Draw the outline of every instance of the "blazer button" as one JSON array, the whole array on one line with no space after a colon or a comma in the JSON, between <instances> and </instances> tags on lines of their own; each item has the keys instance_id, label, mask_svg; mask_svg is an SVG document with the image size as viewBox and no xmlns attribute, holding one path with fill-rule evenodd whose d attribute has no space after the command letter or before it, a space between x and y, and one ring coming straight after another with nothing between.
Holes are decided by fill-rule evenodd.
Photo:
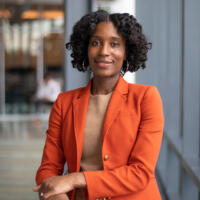
<instances>
[{"instance_id":1,"label":"blazer button","mask_svg":"<svg viewBox=\"0 0 200 200\"><path fill-rule=\"evenodd\" d=\"M104 161L107 161L109 158L109 156L107 155L104 156Z\"/></svg>"}]
</instances>

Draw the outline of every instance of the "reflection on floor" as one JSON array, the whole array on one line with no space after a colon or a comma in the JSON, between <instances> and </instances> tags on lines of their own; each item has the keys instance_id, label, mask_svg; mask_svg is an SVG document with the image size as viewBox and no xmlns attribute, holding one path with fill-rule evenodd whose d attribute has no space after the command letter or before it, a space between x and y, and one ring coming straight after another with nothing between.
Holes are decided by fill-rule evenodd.
<instances>
[{"instance_id":1,"label":"reflection on floor","mask_svg":"<svg viewBox=\"0 0 200 200\"><path fill-rule=\"evenodd\" d=\"M47 128L48 122L48 115L46 119L34 118L23 121L17 120L7 121L0 121L0 200L37 200L37 194L31 191L35 184L35 174L38 167L40 163L45 137L45 132Z\"/></svg>"}]
</instances>

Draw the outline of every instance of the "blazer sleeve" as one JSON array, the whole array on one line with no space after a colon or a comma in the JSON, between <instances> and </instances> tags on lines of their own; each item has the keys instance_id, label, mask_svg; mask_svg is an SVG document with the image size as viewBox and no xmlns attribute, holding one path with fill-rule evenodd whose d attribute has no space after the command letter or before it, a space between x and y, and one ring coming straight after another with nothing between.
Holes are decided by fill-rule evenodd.
<instances>
[{"instance_id":1,"label":"blazer sleeve","mask_svg":"<svg viewBox=\"0 0 200 200\"><path fill-rule=\"evenodd\" d=\"M37 185L41 184L43 181L49 177L53 176L62 175L65 161L62 147L61 136L62 123L61 110L61 100L60 95L59 95L52 108L49 119L49 125L48 129L46 133L46 140L43 152L42 161L36 175L36 181Z\"/></svg>"},{"instance_id":2,"label":"blazer sleeve","mask_svg":"<svg viewBox=\"0 0 200 200\"><path fill-rule=\"evenodd\" d=\"M157 88L153 86L149 86L146 90L143 97L140 105L141 113L141 120L139 125L137 138L135 143L132 149L127 165L116 168L111 170L95 171L85 171L84 173L86 180L89 199L90 200L103 197L117 197L130 194L134 192L138 192L145 188L149 181L154 175L155 168L161 145L164 125L163 112L162 104L160 96Z\"/></svg>"}]
</instances>

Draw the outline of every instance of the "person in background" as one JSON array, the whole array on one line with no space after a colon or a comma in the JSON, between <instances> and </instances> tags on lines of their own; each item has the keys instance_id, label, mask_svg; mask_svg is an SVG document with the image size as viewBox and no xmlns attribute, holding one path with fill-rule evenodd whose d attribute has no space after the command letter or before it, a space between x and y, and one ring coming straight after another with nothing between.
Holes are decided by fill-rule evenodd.
<instances>
[{"instance_id":1,"label":"person in background","mask_svg":"<svg viewBox=\"0 0 200 200\"><path fill-rule=\"evenodd\" d=\"M57 80L53 79L49 72L44 75L44 79L43 82L39 83L36 93L35 98L36 106L36 110L40 112L44 111L47 107L48 107L49 110L49 106L51 109L51 107L55 101L58 95L61 91L61 86L59 82Z\"/></svg>"},{"instance_id":2,"label":"person in background","mask_svg":"<svg viewBox=\"0 0 200 200\"><path fill-rule=\"evenodd\" d=\"M101 10L84 15L75 25L69 43L66 44L67 49L72 50L72 65L80 71L92 70L93 76L86 87L80 88L62 93L58 97L52 109L49 121L49 126L41 164L36 175L36 181L37 185L33 190L38 193L41 200L64 200L68 199L83 200L106 200L110 199L121 200L162 200L160 195L155 176L155 168L161 145L164 125L162 102L158 91L155 86L132 84L127 83L123 78L123 74L128 71L132 72L146 67L147 53L151 46L142 31L142 27L133 16L126 13L120 14L118 13L110 14L105 11ZM64 163L67 162L68 168L68 173L63 175Z\"/></svg>"}]
</instances>

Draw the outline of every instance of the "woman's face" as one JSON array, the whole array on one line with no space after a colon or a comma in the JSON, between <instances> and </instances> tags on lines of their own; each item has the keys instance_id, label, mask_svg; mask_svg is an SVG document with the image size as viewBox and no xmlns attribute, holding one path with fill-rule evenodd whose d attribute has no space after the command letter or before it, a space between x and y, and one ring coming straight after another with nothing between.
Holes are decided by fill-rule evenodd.
<instances>
[{"instance_id":1,"label":"woman's face","mask_svg":"<svg viewBox=\"0 0 200 200\"><path fill-rule=\"evenodd\" d=\"M121 68L125 59L125 41L122 36L118 33L116 28L113 24L112 22L100 22L96 27L94 32L90 39L88 47L88 54L89 64L94 74L94 76L104 77L108 77L119 76Z\"/></svg>"}]
</instances>

